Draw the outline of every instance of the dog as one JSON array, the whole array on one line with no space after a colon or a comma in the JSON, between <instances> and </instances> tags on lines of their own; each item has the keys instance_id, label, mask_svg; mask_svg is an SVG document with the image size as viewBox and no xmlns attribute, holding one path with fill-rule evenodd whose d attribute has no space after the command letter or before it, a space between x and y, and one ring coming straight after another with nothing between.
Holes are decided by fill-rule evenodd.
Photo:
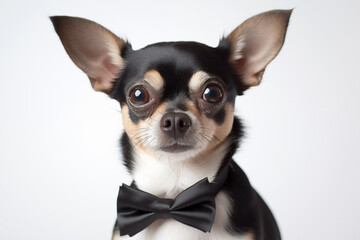
<instances>
[{"instance_id":1,"label":"dog","mask_svg":"<svg viewBox=\"0 0 360 240\"><path fill-rule=\"evenodd\" d=\"M213 195L216 212L205 219L211 218L211 227L202 230L176 219L168 218L168 213L149 223L144 228L130 234L121 230L122 221L118 219L113 232L113 240L133 239L138 240L203 240L280 240L280 232L274 217L266 204L250 184L245 174L232 158L237 149L244 134L242 121L234 115L235 98L251 87L259 85L262 80L265 68L277 55L283 45L292 10L272 10L252 17L246 20L227 36L223 37L216 48L195 42L162 42L150 45L138 50L133 50L129 42L118 37L102 26L89 20L75 17L59 16L50 17L55 29L66 51L72 60L88 77L94 90L103 92L120 103L124 128L124 132L120 140L124 164L133 178L133 183L126 189L137 190L146 197L158 197L157 203L165 204L170 199L167 209L181 193L203 179L213 186L218 184L218 189ZM137 197L129 198L127 202L137 201ZM185 214L191 214L196 210L190 210ZM130 227L138 225L134 222Z\"/></svg>"}]
</instances>

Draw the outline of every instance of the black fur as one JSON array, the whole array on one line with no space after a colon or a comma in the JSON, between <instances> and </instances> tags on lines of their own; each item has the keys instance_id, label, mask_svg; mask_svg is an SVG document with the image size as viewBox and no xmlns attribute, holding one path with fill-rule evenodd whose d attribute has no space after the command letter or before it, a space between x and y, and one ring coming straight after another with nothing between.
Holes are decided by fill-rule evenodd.
<instances>
[{"instance_id":1,"label":"black fur","mask_svg":"<svg viewBox=\"0 0 360 240\"><path fill-rule=\"evenodd\" d=\"M224 159L222 165L229 164L230 166L228 177L223 189L233 201L233 207L231 217L231 223L228 230L232 232L235 232L240 234L250 232L254 233L256 240L281 240L280 231L272 214L268 207L260 196L252 187L246 175L240 167L235 162L232 157L238 148L244 135L243 126L242 122L236 117L235 117L232 130L228 137L228 138L232 139L232 143L227 154Z\"/></svg>"},{"instance_id":2,"label":"black fur","mask_svg":"<svg viewBox=\"0 0 360 240\"><path fill-rule=\"evenodd\" d=\"M129 173L132 173L134 167L133 152L133 147L127 134L124 132L120 140L120 144L122 151L123 158L123 162Z\"/></svg>"}]
</instances>

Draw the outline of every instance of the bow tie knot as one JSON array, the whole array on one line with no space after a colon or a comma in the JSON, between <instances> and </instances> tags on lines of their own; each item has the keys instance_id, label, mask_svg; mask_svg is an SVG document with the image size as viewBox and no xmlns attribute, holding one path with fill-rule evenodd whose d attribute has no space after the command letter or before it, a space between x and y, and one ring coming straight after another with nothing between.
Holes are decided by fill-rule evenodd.
<instances>
[{"instance_id":1,"label":"bow tie knot","mask_svg":"<svg viewBox=\"0 0 360 240\"><path fill-rule=\"evenodd\" d=\"M171 213L170 215L171 209L171 207L174 202L174 200L170 199L164 199L160 198L156 200L154 208L154 214L158 215L158 218L161 219L171 218Z\"/></svg>"}]
</instances>

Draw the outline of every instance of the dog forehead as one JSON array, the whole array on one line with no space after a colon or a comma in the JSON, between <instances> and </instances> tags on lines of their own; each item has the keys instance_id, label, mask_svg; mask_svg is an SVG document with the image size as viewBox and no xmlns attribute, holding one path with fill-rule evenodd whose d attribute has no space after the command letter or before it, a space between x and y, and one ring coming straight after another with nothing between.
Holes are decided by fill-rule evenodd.
<instances>
[{"instance_id":1,"label":"dog forehead","mask_svg":"<svg viewBox=\"0 0 360 240\"><path fill-rule=\"evenodd\" d=\"M210 60L208 63L203 60L207 59L211 59L215 60L214 54L215 56L218 49L213 48L201 43L195 42L161 42L159 43L151 44L142 49L138 51L143 57L150 57L150 61L155 62L159 64L163 64L165 60L165 62L177 65L179 67L190 67L194 65L199 65L196 67L200 67L200 65L205 65L210 63Z\"/></svg>"},{"instance_id":2,"label":"dog forehead","mask_svg":"<svg viewBox=\"0 0 360 240\"><path fill-rule=\"evenodd\" d=\"M165 81L170 80L166 78L183 77L188 77L187 81L191 75L197 71L201 70L206 71L215 71L219 69L219 65L223 64L224 62L217 48L213 48L203 44L195 42L163 42L150 45L142 49L133 52L126 57L127 67L131 74L132 75L143 75L150 70L157 70L163 76Z\"/></svg>"},{"instance_id":3,"label":"dog forehead","mask_svg":"<svg viewBox=\"0 0 360 240\"><path fill-rule=\"evenodd\" d=\"M163 42L150 45L142 49L133 52L126 57L126 81L130 86L132 82L137 81L143 78L150 71L154 70L159 73L165 84L164 94L167 94L179 92L188 92L188 83L196 72L203 71L213 75L222 76L227 63L222 53L219 49L210 47L201 43L193 42Z\"/></svg>"}]
</instances>

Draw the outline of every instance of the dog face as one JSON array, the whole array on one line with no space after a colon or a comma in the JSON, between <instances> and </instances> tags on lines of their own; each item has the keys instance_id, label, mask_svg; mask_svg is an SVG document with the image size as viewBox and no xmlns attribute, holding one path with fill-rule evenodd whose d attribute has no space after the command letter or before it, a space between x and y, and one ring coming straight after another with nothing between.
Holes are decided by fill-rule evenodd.
<instances>
[{"instance_id":1,"label":"dog face","mask_svg":"<svg viewBox=\"0 0 360 240\"><path fill-rule=\"evenodd\" d=\"M120 102L125 130L131 142L132 146L157 158L166 157L173 159L188 159L198 155L210 153L226 140L233 127L235 97L247 89L260 83L266 66L279 52L283 43L291 11L275 10L252 17L247 20L226 37L221 40L218 47L214 48L195 42L179 42L157 43L135 51L129 43L119 38L103 27L86 19L67 17L52 17L53 24L67 52L76 65L87 74L95 90L104 92Z\"/></svg>"},{"instance_id":2,"label":"dog face","mask_svg":"<svg viewBox=\"0 0 360 240\"><path fill-rule=\"evenodd\" d=\"M140 50L129 54L127 60L127 65L115 85L111 95L121 103L124 128L132 143L142 150L157 156L169 156L173 159L186 156L191 157L205 151L210 151L223 141L231 130L233 119L233 108L236 92L231 71L227 62L226 50L208 47L197 43L182 42L178 43L164 43L152 45Z\"/></svg>"}]
</instances>

